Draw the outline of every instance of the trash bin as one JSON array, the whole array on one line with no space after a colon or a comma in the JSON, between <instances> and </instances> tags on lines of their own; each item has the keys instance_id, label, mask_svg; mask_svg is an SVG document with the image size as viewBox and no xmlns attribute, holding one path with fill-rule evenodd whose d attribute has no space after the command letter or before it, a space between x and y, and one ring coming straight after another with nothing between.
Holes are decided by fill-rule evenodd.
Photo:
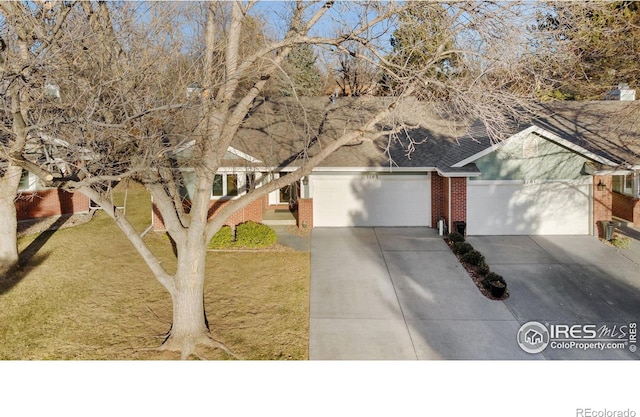
<instances>
[{"instance_id":1,"label":"trash bin","mask_svg":"<svg viewBox=\"0 0 640 417\"><path fill-rule=\"evenodd\" d=\"M454 221L453 224L453 229L458 233L464 236L465 236L466 228L466 222L460 221Z\"/></svg>"},{"instance_id":2,"label":"trash bin","mask_svg":"<svg viewBox=\"0 0 640 417\"><path fill-rule=\"evenodd\" d=\"M609 221L610 222L605 222L604 227L605 225L605 238L607 241L611 241L613 238L614 231L615 227L615 225L613 222Z\"/></svg>"}]
</instances>

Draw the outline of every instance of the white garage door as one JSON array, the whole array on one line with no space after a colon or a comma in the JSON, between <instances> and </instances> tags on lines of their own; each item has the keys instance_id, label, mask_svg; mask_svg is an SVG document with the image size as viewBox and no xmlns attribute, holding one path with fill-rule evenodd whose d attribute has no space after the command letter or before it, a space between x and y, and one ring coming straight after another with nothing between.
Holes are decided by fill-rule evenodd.
<instances>
[{"instance_id":1,"label":"white garage door","mask_svg":"<svg viewBox=\"0 0 640 417\"><path fill-rule=\"evenodd\" d=\"M467 234L472 235L584 235L590 233L590 196L591 185L586 181L559 181L528 184L494 181L469 181L467 193Z\"/></svg>"},{"instance_id":2,"label":"white garage door","mask_svg":"<svg viewBox=\"0 0 640 417\"><path fill-rule=\"evenodd\" d=\"M373 175L315 175L310 177L310 183L313 200L313 221L315 227L385 226L431 226L431 184L429 175L375 174Z\"/></svg>"}]
</instances>

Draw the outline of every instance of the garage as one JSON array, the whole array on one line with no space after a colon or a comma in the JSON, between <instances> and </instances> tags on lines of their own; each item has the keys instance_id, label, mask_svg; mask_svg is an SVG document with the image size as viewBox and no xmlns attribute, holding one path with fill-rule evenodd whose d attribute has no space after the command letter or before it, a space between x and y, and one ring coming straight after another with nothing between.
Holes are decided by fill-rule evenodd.
<instances>
[{"instance_id":1,"label":"garage","mask_svg":"<svg viewBox=\"0 0 640 417\"><path fill-rule=\"evenodd\" d=\"M364 174L313 174L309 180L313 204L313 221L315 227L389 226L431 226L431 181L428 173L420 174L405 174L368 173Z\"/></svg>"},{"instance_id":2,"label":"garage","mask_svg":"<svg viewBox=\"0 0 640 417\"><path fill-rule=\"evenodd\" d=\"M583 180L553 181L526 183L522 181L468 181L467 200L467 234L472 235L588 235L591 231L591 177Z\"/></svg>"}]
</instances>

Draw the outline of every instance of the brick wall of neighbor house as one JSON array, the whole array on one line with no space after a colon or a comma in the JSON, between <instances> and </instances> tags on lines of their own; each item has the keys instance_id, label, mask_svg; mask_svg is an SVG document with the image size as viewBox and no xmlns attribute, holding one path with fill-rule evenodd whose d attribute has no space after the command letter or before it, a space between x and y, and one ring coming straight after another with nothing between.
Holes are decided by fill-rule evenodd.
<instances>
[{"instance_id":1,"label":"brick wall of neighbor house","mask_svg":"<svg viewBox=\"0 0 640 417\"><path fill-rule=\"evenodd\" d=\"M612 176L599 176L595 175L593 179L593 211L594 231L597 231L598 236L603 237L604 233L602 222L609 222L612 218L613 195L612 188ZM605 184L602 190L598 189L598 184Z\"/></svg>"},{"instance_id":2,"label":"brick wall of neighbor house","mask_svg":"<svg viewBox=\"0 0 640 417\"><path fill-rule=\"evenodd\" d=\"M298 201L297 220L297 224L298 228L303 229L309 229L313 228L313 199L309 198L299 198Z\"/></svg>"},{"instance_id":3,"label":"brick wall of neighbor house","mask_svg":"<svg viewBox=\"0 0 640 417\"><path fill-rule=\"evenodd\" d=\"M32 192L22 192L15 202L18 221L62 215L62 214L85 213L89 211L90 202L89 198L80 193L70 193L66 191L57 189L49 189Z\"/></svg>"},{"instance_id":4,"label":"brick wall of neighbor house","mask_svg":"<svg viewBox=\"0 0 640 417\"><path fill-rule=\"evenodd\" d=\"M225 225L234 226L249 221L260 223L263 221L264 203L264 199L258 199L244 208L239 210L234 213L226 220ZM164 231L165 229L162 217L155 204L153 206L153 230L158 231ZM212 200L209 211L209 218L211 218L225 205L230 201L228 200Z\"/></svg>"},{"instance_id":5,"label":"brick wall of neighbor house","mask_svg":"<svg viewBox=\"0 0 640 417\"><path fill-rule=\"evenodd\" d=\"M432 207L431 211L432 215L431 224L436 227L440 218L444 216L446 220L448 220L446 213L444 201L445 201L445 178L434 172L431 176L431 203Z\"/></svg>"}]
</instances>

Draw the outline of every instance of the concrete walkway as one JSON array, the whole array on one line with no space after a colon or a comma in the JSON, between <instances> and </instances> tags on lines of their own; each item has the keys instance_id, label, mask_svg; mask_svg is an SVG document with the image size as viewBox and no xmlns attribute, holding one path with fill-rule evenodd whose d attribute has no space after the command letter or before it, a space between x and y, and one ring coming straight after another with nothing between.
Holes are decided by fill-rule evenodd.
<instances>
[{"instance_id":1,"label":"concrete walkway","mask_svg":"<svg viewBox=\"0 0 640 417\"><path fill-rule=\"evenodd\" d=\"M310 359L530 359L542 356L525 354L516 343L516 337L520 324L502 301L490 301L480 293L458 261L434 229L426 228L349 228L339 229L317 228L312 233L311 266Z\"/></svg>"}]
</instances>

